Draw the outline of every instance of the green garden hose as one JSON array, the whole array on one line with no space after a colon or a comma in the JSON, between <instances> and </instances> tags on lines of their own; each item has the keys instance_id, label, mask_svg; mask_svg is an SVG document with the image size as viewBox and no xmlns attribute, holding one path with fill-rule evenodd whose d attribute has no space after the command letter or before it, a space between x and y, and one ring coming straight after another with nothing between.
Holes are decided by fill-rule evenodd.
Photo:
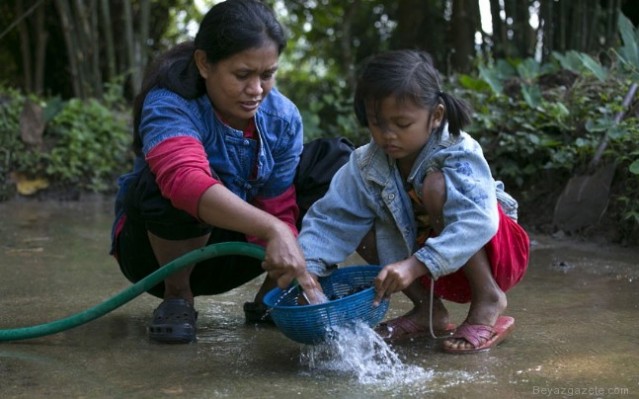
<instances>
[{"instance_id":1,"label":"green garden hose","mask_svg":"<svg viewBox=\"0 0 639 399\"><path fill-rule=\"evenodd\" d=\"M261 246L243 242L224 242L210 245L190 252L176 259L109 299L89 309L62 319L43 324L27 327L0 330L0 342L29 339L53 334L79 326L106 314L125 304L148 290L169 276L182 268L209 258L231 255L242 255L262 260L264 256L264 250Z\"/></svg>"}]
</instances>

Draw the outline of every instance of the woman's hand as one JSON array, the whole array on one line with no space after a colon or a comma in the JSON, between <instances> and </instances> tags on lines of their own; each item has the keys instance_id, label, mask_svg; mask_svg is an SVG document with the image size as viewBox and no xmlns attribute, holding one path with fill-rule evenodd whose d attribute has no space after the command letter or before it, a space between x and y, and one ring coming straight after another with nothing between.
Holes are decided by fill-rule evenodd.
<instances>
[{"instance_id":1,"label":"woman's hand","mask_svg":"<svg viewBox=\"0 0 639 399\"><path fill-rule=\"evenodd\" d=\"M374 300L374 306L378 306L382 299L389 297L392 294L404 290L414 281L418 278L428 273L428 271L424 264L419 261L415 256L411 256L410 258L394 263L385 266L380 272L374 281L376 292L376 296Z\"/></svg>"},{"instance_id":2,"label":"woman's hand","mask_svg":"<svg viewBox=\"0 0 639 399\"><path fill-rule=\"evenodd\" d=\"M314 304L318 304L325 303L329 301L325 294L324 294L320 284L319 283L316 276L315 276L307 272L298 277L297 280L300 286L302 294L300 299L298 297L298 304L303 305Z\"/></svg>"},{"instance_id":3,"label":"woman's hand","mask_svg":"<svg viewBox=\"0 0 639 399\"><path fill-rule=\"evenodd\" d=\"M282 289L288 288L295 279L300 287L306 300L310 304L317 304L326 302L327 300L315 276L309 273L306 268L306 263L301 249L298 244L296 237L292 233L286 225L283 230L268 242L262 267L267 271L270 277L277 281L277 285Z\"/></svg>"},{"instance_id":4,"label":"woman's hand","mask_svg":"<svg viewBox=\"0 0 639 399\"><path fill-rule=\"evenodd\" d=\"M291 284L294 279L297 279L305 273L307 273L305 260L296 238L286 224L280 222L278 226L274 226L274 232L267 241L264 259L262 263L262 268L267 271L270 277L277 281L277 285L284 290Z\"/></svg>"}]
</instances>

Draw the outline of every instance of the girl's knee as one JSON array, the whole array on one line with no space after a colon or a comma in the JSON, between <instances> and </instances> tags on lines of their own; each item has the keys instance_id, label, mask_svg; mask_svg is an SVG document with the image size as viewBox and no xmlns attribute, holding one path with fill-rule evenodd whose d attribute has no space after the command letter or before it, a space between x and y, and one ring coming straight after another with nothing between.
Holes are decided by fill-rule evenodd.
<instances>
[{"instance_id":1,"label":"girl's knee","mask_svg":"<svg viewBox=\"0 0 639 399\"><path fill-rule=\"evenodd\" d=\"M443 173L439 171L435 171L428 174L424 180L422 200L427 213L431 216L431 223L435 222L434 226L436 229L444 226L437 226L437 222L442 223L441 217L442 219L443 210L446 199L446 182Z\"/></svg>"}]
</instances>

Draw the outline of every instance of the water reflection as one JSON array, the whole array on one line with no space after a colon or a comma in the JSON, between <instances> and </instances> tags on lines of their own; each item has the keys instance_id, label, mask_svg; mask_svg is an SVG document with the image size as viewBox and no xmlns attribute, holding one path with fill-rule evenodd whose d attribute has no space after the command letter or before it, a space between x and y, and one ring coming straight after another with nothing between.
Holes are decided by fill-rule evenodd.
<instances>
[{"instance_id":1,"label":"water reflection","mask_svg":"<svg viewBox=\"0 0 639 399\"><path fill-rule=\"evenodd\" d=\"M242 304L253 297L261 282L259 278L236 290L214 297L198 298L198 343L172 346L152 344L146 338L145 326L159 300L145 294L105 316L73 330L33 340L0 344L0 397L146 397L173 396L195 398L385 398L392 397L475 398L479 397L504 398L541 397L542 388L556 397L568 397L558 393L571 387L618 388L614 397L639 397L639 357L636 347L639 337L638 250L598 244L562 241L547 237L535 237L529 272L520 285L510 292L508 314L516 318L516 330L506 342L488 353L460 356L441 353L432 341L418 340L387 347L362 331L346 333L329 347L306 347L289 340L275 328L244 324ZM28 326L58 319L86 309L109 298L128 286L108 252L112 205L111 198L69 203L21 201L0 204L0 329ZM392 298L388 318L403 314L412 306L398 294ZM468 309L464 306L446 303L455 322L461 322Z\"/></svg>"}]
</instances>

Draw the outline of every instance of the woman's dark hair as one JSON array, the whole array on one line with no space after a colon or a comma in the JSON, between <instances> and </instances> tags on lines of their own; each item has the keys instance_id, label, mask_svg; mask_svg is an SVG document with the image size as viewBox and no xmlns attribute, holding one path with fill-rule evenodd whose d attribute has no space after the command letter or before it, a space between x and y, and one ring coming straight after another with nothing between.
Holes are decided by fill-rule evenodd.
<instances>
[{"instance_id":1,"label":"woman's dark hair","mask_svg":"<svg viewBox=\"0 0 639 399\"><path fill-rule=\"evenodd\" d=\"M383 100L394 95L398 101L410 101L415 104L432 110L439 104L444 105L444 121L448 122L449 132L453 135L459 135L462 128L471 121L471 110L467 103L448 93L442 92L440 75L433 63L432 59L427 52L412 50L395 50L381 53L368 58L364 63L358 76L354 99L354 107L357 118L361 125L367 127L368 121L366 110L366 102L371 103L373 111L377 114Z\"/></svg>"},{"instance_id":2,"label":"woman's dark hair","mask_svg":"<svg viewBox=\"0 0 639 399\"><path fill-rule=\"evenodd\" d=\"M204 81L197 68L193 56L196 49L205 51L208 63L216 63L248 49L261 47L265 42L274 42L277 46L279 55L286 47L286 33L272 10L260 0L227 0L213 6L204 17L194 40L180 44L162 54L150 65L145 74L140 93L135 97L133 110L134 124L134 151L139 154L142 145L139 130L142 106L149 91L155 87L165 88L174 92L187 99L193 99L205 94Z\"/></svg>"}]
</instances>

